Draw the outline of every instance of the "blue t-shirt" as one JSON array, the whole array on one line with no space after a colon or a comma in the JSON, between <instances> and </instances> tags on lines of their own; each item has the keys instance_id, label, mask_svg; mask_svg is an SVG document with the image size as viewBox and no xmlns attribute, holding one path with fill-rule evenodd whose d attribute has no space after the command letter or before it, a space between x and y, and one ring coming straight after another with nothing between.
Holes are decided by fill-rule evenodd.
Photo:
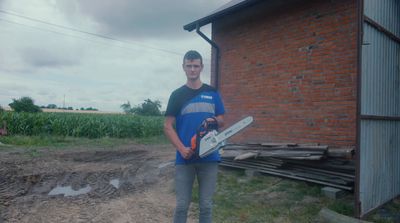
<instances>
[{"instance_id":1,"label":"blue t-shirt","mask_svg":"<svg viewBox=\"0 0 400 223\"><path fill-rule=\"evenodd\" d=\"M214 88L204 83L199 89L191 89L185 85L172 92L171 96L170 96L165 116L174 116L176 119L176 129L178 136L186 148L191 146L191 139L196 133L196 131L204 120L210 117L221 115L225 113L223 103L219 94ZM176 164L184 164L200 162L216 162L221 160L218 151L216 151L205 157L201 158L195 154L189 160L184 159L178 151L176 153Z\"/></svg>"}]
</instances>

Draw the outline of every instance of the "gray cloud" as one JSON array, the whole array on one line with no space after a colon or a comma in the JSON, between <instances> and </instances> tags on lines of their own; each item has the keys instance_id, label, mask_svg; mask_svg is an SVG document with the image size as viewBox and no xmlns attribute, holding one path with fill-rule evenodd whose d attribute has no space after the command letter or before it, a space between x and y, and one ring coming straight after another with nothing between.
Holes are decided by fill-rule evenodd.
<instances>
[{"instance_id":1,"label":"gray cloud","mask_svg":"<svg viewBox=\"0 0 400 223\"><path fill-rule=\"evenodd\" d=\"M40 105L55 104L62 107L65 98L65 106L80 107L95 107L104 111L121 111L120 105L129 100L133 106L148 98L161 101L164 110L171 92L186 82L181 66L183 53L189 49L195 49L202 53L207 67L203 72L202 80L208 82L209 78L209 65L210 45L195 33L189 33L183 30L182 26L205 15L229 0L217 0L204 3L200 0L181 1L175 0L168 1L118 0L109 1L89 0L38 0L27 3L23 0L0 0L2 9L68 27L109 36L135 44L130 44L99 38L79 32L50 26L19 18L8 18L28 26L0 23L0 105L7 105L14 98L30 96ZM44 30L53 30L58 33L48 32ZM26 27L32 26L40 29Z\"/></svg>"},{"instance_id":2,"label":"gray cloud","mask_svg":"<svg viewBox=\"0 0 400 223\"><path fill-rule=\"evenodd\" d=\"M31 66L39 68L51 68L71 66L78 65L79 61L76 56L70 56L67 54L61 54L60 52L56 52L51 50L47 48L26 48L24 49L23 49L21 54L23 58L24 62Z\"/></svg>"},{"instance_id":3,"label":"gray cloud","mask_svg":"<svg viewBox=\"0 0 400 223\"><path fill-rule=\"evenodd\" d=\"M99 24L99 28L102 33L112 34L121 37L148 38L169 38L181 36L183 31L182 26L205 15L204 12L210 12L221 5L221 1L207 1L207 4L202 0L183 1L179 0L162 1L160 0L155 1L141 0L119 0L109 1L87 0L81 0L74 2L62 2L63 6L69 15L74 8L82 14L90 17Z\"/></svg>"}]
</instances>

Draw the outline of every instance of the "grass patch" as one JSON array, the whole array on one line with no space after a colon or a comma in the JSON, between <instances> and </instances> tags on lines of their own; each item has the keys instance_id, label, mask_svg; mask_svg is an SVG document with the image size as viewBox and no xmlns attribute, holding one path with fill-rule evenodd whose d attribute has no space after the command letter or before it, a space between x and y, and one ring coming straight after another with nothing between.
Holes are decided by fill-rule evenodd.
<instances>
[{"instance_id":1,"label":"grass patch","mask_svg":"<svg viewBox=\"0 0 400 223\"><path fill-rule=\"evenodd\" d=\"M18 150L22 154L31 157L35 157L42 156L46 150L64 150L80 148L94 149L109 148L113 148L124 145L134 144L157 145L169 143L165 135L137 138L113 138L107 137L92 139L81 137L75 137L53 136L49 135L29 136L15 135L17 136L4 136L0 138L0 151L9 151Z\"/></svg>"},{"instance_id":2,"label":"grass patch","mask_svg":"<svg viewBox=\"0 0 400 223\"><path fill-rule=\"evenodd\" d=\"M64 143L68 141L68 138L64 137L46 136L22 136L19 135L15 136L4 136L0 138L0 142L9 147L12 146L25 146L29 147L34 146L38 146L36 147L42 146L57 145L61 143Z\"/></svg>"},{"instance_id":3,"label":"grass patch","mask_svg":"<svg viewBox=\"0 0 400 223\"><path fill-rule=\"evenodd\" d=\"M170 143L168 139L164 136L166 135L157 135L159 136L154 136L138 138L134 140L136 143L148 145L159 144L168 144Z\"/></svg>"},{"instance_id":4,"label":"grass patch","mask_svg":"<svg viewBox=\"0 0 400 223\"><path fill-rule=\"evenodd\" d=\"M144 144L148 145L157 144L164 144L169 143L165 136L155 136L139 138L114 138L106 137L94 139L85 138L81 137L75 137L53 136L49 135L31 136L25 136L17 135L15 136L5 136L0 138L0 150L4 151L17 149L21 150L21 149L27 153L31 156L36 156L40 155L40 150L44 148L49 149L63 149L86 148L90 149L93 148L112 148L123 145L134 144Z\"/></svg>"},{"instance_id":5,"label":"grass patch","mask_svg":"<svg viewBox=\"0 0 400 223\"><path fill-rule=\"evenodd\" d=\"M167 139L164 135L139 138L116 138L104 137L96 139L91 139L83 137L75 137L53 136L49 135L31 136L15 135L17 136L4 136L0 138L0 142L3 143L3 147L17 146L34 147L41 147L45 146L60 147L75 145L84 145L82 146L91 145L96 146L101 145L109 147L131 143L150 144L164 144L169 143Z\"/></svg>"},{"instance_id":6,"label":"grass patch","mask_svg":"<svg viewBox=\"0 0 400 223\"><path fill-rule=\"evenodd\" d=\"M387 203L377 210L374 211L369 214L366 218L367 221L375 222L376 223L396 223L400 222L400 196L397 196L399 197L393 199L392 201Z\"/></svg>"},{"instance_id":7,"label":"grass patch","mask_svg":"<svg viewBox=\"0 0 400 223\"><path fill-rule=\"evenodd\" d=\"M354 207L353 200L347 200L347 202L337 201L333 200L335 201L331 202L330 203L327 207L332 210L338 213L349 216L353 216L354 212Z\"/></svg>"},{"instance_id":8,"label":"grass patch","mask_svg":"<svg viewBox=\"0 0 400 223\"><path fill-rule=\"evenodd\" d=\"M352 216L354 210L353 203L353 194L348 194L343 198L335 200L324 197L321 193L322 186L288 179L284 179L268 175L264 175L249 177L245 175L243 170L238 170L224 169L219 173L217 189L214 199L213 222L230 223L238 222L255 223L282 222L310 223L314 221L320 210L324 207L329 208L342 214ZM193 207L196 214L198 211L198 187L196 183L193 192Z\"/></svg>"}]
</instances>

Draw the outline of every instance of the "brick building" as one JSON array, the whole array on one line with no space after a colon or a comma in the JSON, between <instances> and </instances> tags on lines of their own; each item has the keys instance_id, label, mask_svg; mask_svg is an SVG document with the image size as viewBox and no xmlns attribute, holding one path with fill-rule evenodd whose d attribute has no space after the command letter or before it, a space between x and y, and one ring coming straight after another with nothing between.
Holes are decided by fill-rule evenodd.
<instances>
[{"instance_id":1,"label":"brick building","mask_svg":"<svg viewBox=\"0 0 400 223\"><path fill-rule=\"evenodd\" d=\"M338 146L356 145L356 120L357 37L356 33L357 27L356 17L357 13L354 1L261 1L261 3L254 4L213 21L212 38L220 48L219 63L219 73L212 72L212 83L216 85L216 78L228 112L227 119L228 124L246 115L251 115L256 119L251 128L236 137L235 141L317 143Z\"/></svg>"},{"instance_id":2,"label":"brick building","mask_svg":"<svg viewBox=\"0 0 400 223\"><path fill-rule=\"evenodd\" d=\"M248 115L252 115L255 120L251 127L234 138L234 142L269 142L318 143L331 146L356 146L356 173L355 198L356 216L362 216L400 194L400 92L400 0L233 0L212 13L184 26L185 31L195 31L212 45L212 84L219 89L223 97L227 111L226 119L228 124ZM206 24L212 24L212 38L210 39L199 29Z\"/></svg>"}]
</instances>

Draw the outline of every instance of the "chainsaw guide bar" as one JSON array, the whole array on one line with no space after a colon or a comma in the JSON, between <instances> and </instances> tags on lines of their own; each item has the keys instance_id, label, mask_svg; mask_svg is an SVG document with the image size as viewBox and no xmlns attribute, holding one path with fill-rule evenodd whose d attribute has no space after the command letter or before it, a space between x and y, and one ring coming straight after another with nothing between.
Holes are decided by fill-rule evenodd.
<instances>
[{"instance_id":1,"label":"chainsaw guide bar","mask_svg":"<svg viewBox=\"0 0 400 223\"><path fill-rule=\"evenodd\" d=\"M221 148L224 144L225 140L231 137L240 131L248 126L253 122L253 116L249 116L237 122L223 131L219 133L215 130L211 131L208 133L201 139L199 149L199 155L201 158L206 156Z\"/></svg>"}]
</instances>

